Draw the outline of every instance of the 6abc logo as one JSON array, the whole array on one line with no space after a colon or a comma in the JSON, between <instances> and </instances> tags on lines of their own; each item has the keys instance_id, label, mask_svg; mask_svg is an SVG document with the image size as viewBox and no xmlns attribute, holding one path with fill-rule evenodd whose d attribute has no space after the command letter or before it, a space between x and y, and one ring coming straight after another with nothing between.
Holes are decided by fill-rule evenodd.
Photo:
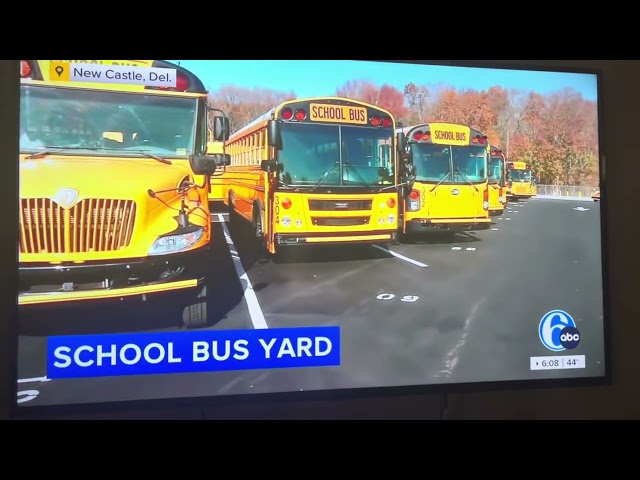
<instances>
[{"instance_id":1,"label":"6abc logo","mask_svg":"<svg viewBox=\"0 0 640 480\"><path fill-rule=\"evenodd\" d=\"M555 352L567 350L573 350L579 346L581 338L580 334L572 317L567 313L561 310L554 310L545 314L542 318L539 325L539 337L543 345L548 349Z\"/></svg>"}]
</instances>

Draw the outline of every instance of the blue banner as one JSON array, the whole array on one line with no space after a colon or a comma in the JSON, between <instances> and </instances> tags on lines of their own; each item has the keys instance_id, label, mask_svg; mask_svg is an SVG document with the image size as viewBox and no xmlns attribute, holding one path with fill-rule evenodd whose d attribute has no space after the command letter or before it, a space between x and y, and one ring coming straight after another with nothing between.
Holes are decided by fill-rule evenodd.
<instances>
[{"instance_id":1,"label":"blue banner","mask_svg":"<svg viewBox=\"0 0 640 480\"><path fill-rule=\"evenodd\" d=\"M275 329L241 330L212 330L148 333L48 337L47 353L47 376L52 379L202 372L340 366L340 326Z\"/></svg>"}]
</instances>

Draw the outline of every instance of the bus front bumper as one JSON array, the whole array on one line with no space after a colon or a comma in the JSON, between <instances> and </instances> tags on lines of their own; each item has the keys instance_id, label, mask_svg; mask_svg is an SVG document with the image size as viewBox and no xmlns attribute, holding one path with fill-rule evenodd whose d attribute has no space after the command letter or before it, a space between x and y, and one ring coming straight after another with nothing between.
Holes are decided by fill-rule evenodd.
<instances>
[{"instance_id":1,"label":"bus front bumper","mask_svg":"<svg viewBox=\"0 0 640 480\"><path fill-rule=\"evenodd\" d=\"M330 244L369 243L394 243L397 239L397 231L383 231L381 232L360 232L338 233L333 232L329 233L312 233L308 232L299 234L281 234L279 233L275 235L275 242L278 246Z\"/></svg>"},{"instance_id":2,"label":"bus front bumper","mask_svg":"<svg viewBox=\"0 0 640 480\"><path fill-rule=\"evenodd\" d=\"M526 199L531 198L536 196L536 194L510 194L509 197L509 199Z\"/></svg>"},{"instance_id":3,"label":"bus front bumper","mask_svg":"<svg viewBox=\"0 0 640 480\"><path fill-rule=\"evenodd\" d=\"M209 250L206 246L195 251L159 257L151 257L123 262L102 263L98 262L89 262L82 264L65 264L61 265L41 264L21 264L19 268L19 289L18 302L19 306L110 299L141 296L158 293L196 288L204 282L204 257Z\"/></svg>"},{"instance_id":4,"label":"bus front bumper","mask_svg":"<svg viewBox=\"0 0 640 480\"><path fill-rule=\"evenodd\" d=\"M491 218L464 218L448 219L444 218L440 219L413 219L406 222L405 233L418 233L433 230L468 231L472 230L487 229L491 227Z\"/></svg>"}]
</instances>

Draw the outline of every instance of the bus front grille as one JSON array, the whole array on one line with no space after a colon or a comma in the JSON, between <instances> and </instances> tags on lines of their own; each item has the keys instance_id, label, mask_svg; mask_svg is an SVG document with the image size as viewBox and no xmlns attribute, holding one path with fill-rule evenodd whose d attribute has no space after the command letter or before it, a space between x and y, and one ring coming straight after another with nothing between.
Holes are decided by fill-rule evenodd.
<instances>
[{"instance_id":1,"label":"bus front grille","mask_svg":"<svg viewBox=\"0 0 640 480\"><path fill-rule=\"evenodd\" d=\"M309 199L309 211L369 211L372 207L372 199L344 200L323 200Z\"/></svg>"},{"instance_id":2,"label":"bus front grille","mask_svg":"<svg viewBox=\"0 0 640 480\"><path fill-rule=\"evenodd\" d=\"M370 222L370 217L312 217L312 222L314 226L357 226L368 225Z\"/></svg>"},{"instance_id":3,"label":"bus front grille","mask_svg":"<svg viewBox=\"0 0 640 480\"><path fill-rule=\"evenodd\" d=\"M64 208L50 199L43 198L21 199L19 226L19 252L27 254L45 254L105 252L118 250L127 247L131 241L136 214L136 205L134 201L128 200L96 199L85 199L70 208Z\"/></svg>"}]
</instances>

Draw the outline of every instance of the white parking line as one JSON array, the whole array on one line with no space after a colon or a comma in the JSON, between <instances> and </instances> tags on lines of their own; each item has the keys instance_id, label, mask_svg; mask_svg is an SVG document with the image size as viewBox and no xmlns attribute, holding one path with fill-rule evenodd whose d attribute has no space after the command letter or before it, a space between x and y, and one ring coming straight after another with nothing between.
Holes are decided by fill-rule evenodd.
<instances>
[{"instance_id":1,"label":"white parking line","mask_svg":"<svg viewBox=\"0 0 640 480\"><path fill-rule=\"evenodd\" d=\"M50 379L45 376L43 377L38 377L30 378L18 379L17 382L18 384L27 383L33 383L48 382L52 380Z\"/></svg>"},{"instance_id":2,"label":"white parking line","mask_svg":"<svg viewBox=\"0 0 640 480\"><path fill-rule=\"evenodd\" d=\"M244 297L248 308L252 323L255 329L267 329L268 327L262 310L260 306L251 282L244 268L240 259L237 255L232 255L237 275L241 282L245 282ZM227 243L231 251L236 252L238 251L232 239L225 221L222 214L218 214L218 219L222 226Z\"/></svg>"},{"instance_id":3,"label":"white parking line","mask_svg":"<svg viewBox=\"0 0 640 480\"><path fill-rule=\"evenodd\" d=\"M385 248L378 245L373 245L373 247L390 254L395 257L422 268L426 268L429 266L428 265L418 261L412 259Z\"/></svg>"},{"instance_id":4,"label":"white parking line","mask_svg":"<svg viewBox=\"0 0 640 480\"><path fill-rule=\"evenodd\" d=\"M228 214L211 214L211 219L212 223L225 223L225 216L229 217L228 216Z\"/></svg>"}]
</instances>

